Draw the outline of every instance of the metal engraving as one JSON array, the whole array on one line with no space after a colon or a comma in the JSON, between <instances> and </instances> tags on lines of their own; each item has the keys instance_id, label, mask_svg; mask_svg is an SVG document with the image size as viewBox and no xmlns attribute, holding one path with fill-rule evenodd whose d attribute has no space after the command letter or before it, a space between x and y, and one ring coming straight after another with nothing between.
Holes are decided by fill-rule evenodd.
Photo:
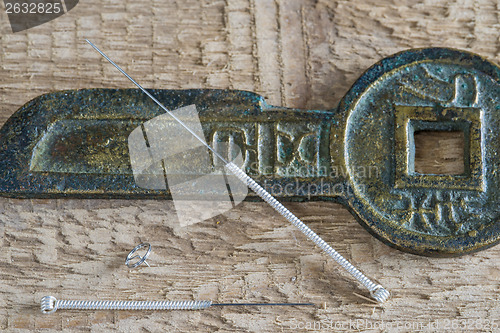
<instances>
[{"instance_id":1,"label":"metal engraving","mask_svg":"<svg viewBox=\"0 0 500 333\"><path fill-rule=\"evenodd\" d=\"M497 153L500 140L500 68L476 55L454 50L433 48L406 51L382 60L364 73L342 100L338 108L331 110L298 110L267 105L262 97L249 92L221 90L156 90L151 92L168 108L174 109L193 104L197 107L204 134L210 146L241 150L245 171L254 178L271 194L288 200L331 200L346 204L365 228L388 245L417 254L446 256L462 254L486 248L500 242L500 160ZM134 128L161 114L161 110L137 90L85 89L87 90L56 92L38 97L24 106L11 117L0 131L0 195L21 198L171 198L168 187L155 190L140 188L134 181L126 139ZM428 131L462 131L464 140L464 171L460 174L423 174L415 171L415 132Z\"/></svg>"},{"instance_id":2,"label":"metal engraving","mask_svg":"<svg viewBox=\"0 0 500 333\"><path fill-rule=\"evenodd\" d=\"M385 70L362 88L355 85L353 89L363 89L358 98L343 105L345 109L340 111L350 114L346 126L344 155L348 169L367 163L380 166L380 174L369 177L358 177L352 172L350 179L354 192L351 202L354 210L362 217L362 224L376 236L392 246L419 254L434 255L451 255L477 250L498 242L500 230L498 163L499 121L500 90L498 68L478 57L456 51L427 49L403 53L385 61ZM412 135L418 130L464 131L464 173L459 175L418 174L414 169L415 146ZM404 58L406 63L397 63Z\"/></svg>"}]
</instances>

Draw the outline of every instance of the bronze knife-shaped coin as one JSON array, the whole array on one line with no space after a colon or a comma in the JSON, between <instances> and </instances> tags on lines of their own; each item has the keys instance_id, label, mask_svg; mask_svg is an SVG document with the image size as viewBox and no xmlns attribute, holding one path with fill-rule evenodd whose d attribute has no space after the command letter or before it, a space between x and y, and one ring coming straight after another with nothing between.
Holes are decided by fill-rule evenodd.
<instances>
[{"instance_id":1,"label":"bronze knife-shaped coin","mask_svg":"<svg viewBox=\"0 0 500 333\"><path fill-rule=\"evenodd\" d=\"M270 106L259 96L250 92L223 90L151 90L152 94L169 109L196 104L207 143L224 141L238 146L243 152L246 172L272 194L289 200L333 200L345 205L368 231L387 244L412 253L440 256L458 255L486 248L500 242L499 184L500 180L498 151L500 118L500 68L477 55L450 49L432 48L405 51L380 61L362 75L334 110L299 110ZM135 184L127 144L128 135L137 127L164 112L138 90L87 89L52 93L35 98L15 113L0 131L0 195L21 198L169 198L169 190L144 190ZM422 131L458 131L464 134L464 172L459 175L418 173L415 169L415 133Z\"/></svg>"}]
</instances>

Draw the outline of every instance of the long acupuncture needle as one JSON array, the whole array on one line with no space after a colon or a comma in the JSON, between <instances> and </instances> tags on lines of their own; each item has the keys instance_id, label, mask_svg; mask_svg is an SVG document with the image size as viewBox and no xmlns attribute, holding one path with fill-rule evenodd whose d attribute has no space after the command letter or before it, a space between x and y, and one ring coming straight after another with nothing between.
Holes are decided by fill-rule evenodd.
<instances>
[{"instance_id":1,"label":"long acupuncture needle","mask_svg":"<svg viewBox=\"0 0 500 333\"><path fill-rule=\"evenodd\" d=\"M244 183L260 197L302 232L357 280L368 289L372 298L381 303L385 302L390 297L390 293L380 285L375 283L349 262L299 219L256 182L237 166L233 163L226 160L193 131L179 119L144 88L138 83L105 54L100 49L87 39L84 39L109 62L135 85L150 98L161 108L171 116L183 127L188 131L216 156L224 163L226 168L230 170L234 175Z\"/></svg>"},{"instance_id":2,"label":"long acupuncture needle","mask_svg":"<svg viewBox=\"0 0 500 333\"><path fill-rule=\"evenodd\" d=\"M52 296L44 296L41 300L41 311L46 314L53 313L58 310L197 310L206 309L210 307L245 306L314 306L314 303L214 303L211 301L89 301L67 300L59 300Z\"/></svg>"}]
</instances>

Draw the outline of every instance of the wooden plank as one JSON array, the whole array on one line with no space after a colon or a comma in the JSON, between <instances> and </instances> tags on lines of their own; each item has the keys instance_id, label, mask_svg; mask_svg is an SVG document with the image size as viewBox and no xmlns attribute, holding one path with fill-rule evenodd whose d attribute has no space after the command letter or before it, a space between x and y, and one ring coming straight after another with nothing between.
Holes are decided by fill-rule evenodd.
<instances>
[{"instance_id":1,"label":"wooden plank","mask_svg":"<svg viewBox=\"0 0 500 333\"><path fill-rule=\"evenodd\" d=\"M0 198L0 331L36 330L84 332L159 331L261 332L326 330L389 332L440 331L454 319L469 320L466 331L497 331L487 321L500 325L499 246L461 258L437 259L414 256L391 249L371 237L342 206L327 202L293 203L286 205L339 251L395 294L392 300L383 307L373 305L354 293L367 295L294 228L263 203L245 203L219 217L184 228L177 228L171 202L106 200L17 200ZM433 1L357 0L324 1L318 0L136 1L88 0L55 21L12 35L4 13L0 25L3 34L0 43L0 124L31 98L53 90L95 87L131 87L128 83L83 42L84 37L92 39L148 88L227 88L252 90L265 95L272 104L294 107L333 109L363 70L387 55L412 47L445 46L473 51L500 63L500 4L494 0ZM320 305L316 308L217 308L196 312L60 312L44 317L37 308L41 297L49 294L68 299L208 299L226 302L282 302L309 301ZM154 245L149 267L129 270L122 264L127 253L142 240Z\"/></svg>"}]
</instances>

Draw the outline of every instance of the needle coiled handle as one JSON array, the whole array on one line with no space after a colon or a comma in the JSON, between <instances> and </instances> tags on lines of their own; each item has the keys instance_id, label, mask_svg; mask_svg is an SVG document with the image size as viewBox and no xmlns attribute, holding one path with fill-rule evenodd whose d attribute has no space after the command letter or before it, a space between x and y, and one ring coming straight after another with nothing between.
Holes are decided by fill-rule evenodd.
<instances>
[{"instance_id":1,"label":"needle coiled handle","mask_svg":"<svg viewBox=\"0 0 500 333\"><path fill-rule=\"evenodd\" d=\"M210 301L87 301L65 300L58 300L52 296L44 296L41 301L41 311L44 313L52 313L59 309L92 310L197 310L209 308L213 303Z\"/></svg>"}]
</instances>

